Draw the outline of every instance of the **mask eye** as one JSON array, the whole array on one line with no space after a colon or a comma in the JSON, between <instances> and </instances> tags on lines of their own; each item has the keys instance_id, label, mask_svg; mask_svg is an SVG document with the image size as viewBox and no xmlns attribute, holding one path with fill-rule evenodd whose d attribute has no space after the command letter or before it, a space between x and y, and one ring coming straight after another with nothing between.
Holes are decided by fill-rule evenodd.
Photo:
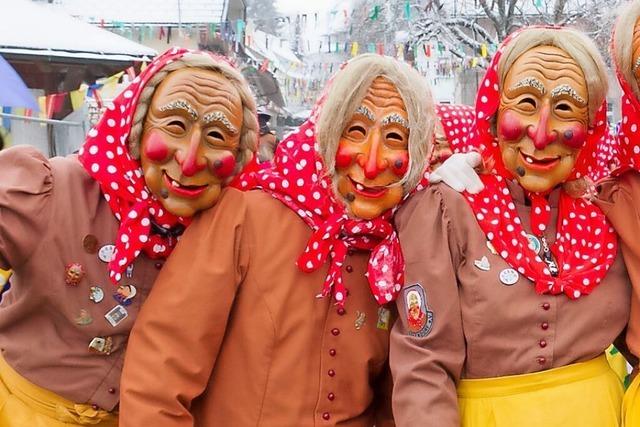
<instances>
[{"instance_id":1,"label":"mask eye","mask_svg":"<svg viewBox=\"0 0 640 427\"><path fill-rule=\"evenodd\" d=\"M364 127L360 125L353 125L348 128L347 133L348 136L358 139L363 139L366 135L366 131Z\"/></svg>"},{"instance_id":2,"label":"mask eye","mask_svg":"<svg viewBox=\"0 0 640 427\"><path fill-rule=\"evenodd\" d=\"M555 106L556 110L561 111L567 112L571 112L573 111L570 105L566 103L561 103Z\"/></svg>"},{"instance_id":3,"label":"mask eye","mask_svg":"<svg viewBox=\"0 0 640 427\"><path fill-rule=\"evenodd\" d=\"M537 106L536 100L531 97L525 97L518 102L518 105L524 107L528 109L535 109Z\"/></svg>"},{"instance_id":4,"label":"mask eye","mask_svg":"<svg viewBox=\"0 0 640 427\"><path fill-rule=\"evenodd\" d=\"M181 134L185 132L186 128L185 124L178 120L173 120L166 125L166 129L170 132L174 134Z\"/></svg>"},{"instance_id":5,"label":"mask eye","mask_svg":"<svg viewBox=\"0 0 640 427\"><path fill-rule=\"evenodd\" d=\"M224 137L221 132L217 131L218 130L215 130L208 132L208 136L216 139L224 141L225 138Z\"/></svg>"}]
</instances>

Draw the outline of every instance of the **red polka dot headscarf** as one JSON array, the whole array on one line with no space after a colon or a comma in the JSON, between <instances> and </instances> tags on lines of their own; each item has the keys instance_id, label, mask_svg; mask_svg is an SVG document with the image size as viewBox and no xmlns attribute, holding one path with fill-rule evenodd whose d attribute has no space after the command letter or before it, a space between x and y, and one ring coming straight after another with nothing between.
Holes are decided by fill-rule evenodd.
<instances>
[{"instance_id":1,"label":"red polka dot headscarf","mask_svg":"<svg viewBox=\"0 0 640 427\"><path fill-rule=\"evenodd\" d=\"M618 133L618 143L616 150L614 164L617 167L614 173L617 175L632 169L640 172L640 102L636 96L631 85L627 80L622 70L619 61L618 55L623 54L632 55L631 49L620 49L616 46L617 38L614 30L612 41L612 50L616 70L616 74L623 93L621 99L621 111L622 119L619 124ZM630 8L624 11L627 13L633 13L637 10L637 6L630 4ZM625 31L633 32L633 28L624 28ZM631 34L623 34L623 36L629 37ZM630 65L633 66L631 59L629 59ZM632 74L629 69L627 74Z\"/></svg>"},{"instance_id":2,"label":"red polka dot headscarf","mask_svg":"<svg viewBox=\"0 0 640 427\"><path fill-rule=\"evenodd\" d=\"M87 171L100 185L104 197L120 224L116 239L114 256L108 264L110 278L114 284L120 280L125 269L143 251L151 258L167 257L177 242L177 238L172 231L189 224L190 218L177 217L166 211L162 205L146 186L140 162L131 156L128 149L128 139L134 114L142 91L149 80L167 64L195 51L178 48L173 48L154 59L108 107L97 125L90 130L79 153L79 160ZM225 60L217 57L216 60Z\"/></svg>"},{"instance_id":3,"label":"red polka dot headscarf","mask_svg":"<svg viewBox=\"0 0 640 427\"><path fill-rule=\"evenodd\" d=\"M343 307L347 294L342 275L342 269L348 250L370 250L367 272L367 276L372 294L380 305L394 301L404 282L404 261L396 232L390 222L393 212L388 211L381 216L371 220L356 219L349 217L342 202L338 201L334 195L332 184L318 150L316 138L316 124L320 110L326 96L326 89L306 122L280 142L276 151L272 168L241 177L237 186L241 189L261 188L295 212L314 231L296 264L302 272L311 272L320 268L325 262L329 263L329 269L320 296L332 295L338 305ZM416 189L422 189L428 184L424 176Z\"/></svg>"},{"instance_id":4,"label":"red polka dot headscarf","mask_svg":"<svg viewBox=\"0 0 640 427\"><path fill-rule=\"evenodd\" d=\"M517 212L506 181L515 178L503 165L497 140L491 131L491 119L497 113L500 101L498 63L505 46L515 41L524 29L509 36L502 44L494 56L477 94L476 103L476 122L466 145L461 141L452 144L455 151L465 151L472 147L481 152L486 163L493 166L492 174L480 176L486 188L477 195L464 194L480 226L495 249L507 263L534 283L536 291L540 294L565 294L571 299L576 299L591 292L600 283L615 259L617 252L617 240L615 232L600 209L585 198L573 198L561 189L555 240L550 249L560 270L555 277L547 265L529 245L528 238ZM588 133L587 141L578 158L569 180L585 177L595 181L607 175L613 141L606 122L606 106L604 102L597 112ZM543 236L549 222L551 211L545 194L525 192L531 201L531 230L534 235ZM551 30L561 30L555 26Z\"/></svg>"},{"instance_id":5,"label":"red polka dot headscarf","mask_svg":"<svg viewBox=\"0 0 640 427\"><path fill-rule=\"evenodd\" d=\"M449 144L450 148L454 147L471 147L467 140L474 120L474 107L462 104L446 104L436 103L436 113L441 124L446 138ZM432 153L431 164L445 161L448 157L435 158L435 149Z\"/></svg>"}]
</instances>

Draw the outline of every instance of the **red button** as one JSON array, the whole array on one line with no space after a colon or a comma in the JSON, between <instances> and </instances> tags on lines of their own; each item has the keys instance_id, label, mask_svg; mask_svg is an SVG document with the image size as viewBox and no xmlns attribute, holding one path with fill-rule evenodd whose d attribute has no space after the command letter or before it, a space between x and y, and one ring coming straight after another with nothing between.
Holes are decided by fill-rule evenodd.
<instances>
[{"instance_id":1,"label":"red button","mask_svg":"<svg viewBox=\"0 0 640 427\"><path fill-rule=\"evenodd\" d=\"M99 410L99 406L98 405L94 403L94 404L91 405L92 409L97 410L95 411Z\"/></svg>"},{"instance_id":2,"label":"red button","mask_svg":"<svg viewBox=\"0 0 640 427\"><path fill-rule=\"evenodd\" d=\"M348 255L351 256L355 253L355 250L350 248L349 250L348 248Z\"/></svg>"},{"instance_id":3,"label":"red button","mask_svg":"<svg viewBox=\"0 0 640 427\"><path fill-rule=\"evenodd\" d=\"M329 352L330 356L336 356L336 350L334 349L330 349Z\"/></svg>"},{"instance_id":4,"label":"red button","mask_svg":"<svg viewBox=\"0 0 640 427\"><path fill-rule=\"evenodd\" d=\"M545 310L549 310L550 308L550 304L547 302L546 302L542 304L542 308Z\"/></svg>"},{"instance_id":5,"label":"red button","mask_svg":"<svg viewBox=\"0 0 640 427\"><path fill-rule=\"evenodd\" d=\"M156 262L155 264L155 268L157 269L161 269L163 265L163 263L161 262Z\"/></svg>"},{"instance_id":6,"label":"red button","mask_svg":"<svg viewBox=\"0 0 640 427\"><path fill-rule=\"evenodd\" d=\"M330 377L334 377L335 375L335 371L332 369L331 368L328 372L328 374Z\"/></svg>"},{"instance_id":7,"label":"red button","mask_svg":"<svg viewBox=\"0 0 640 427\"><path fill-rule=\"evenodd\" d=\"M549 326L550 325L546 322L544 322L541 324L541 328L544 330L547 330Z\"/></svg>"},{"instance_id":8,"label":"red button","mask_svg":"<svg viewBox=\"0 0 640 427\"><path fill-rule=\"evenodd\" d=\"M538 357L537 362L541 365L545 364L546 360L545 357Z\"/></svg>"},{"instance_id":9,"label":"red button","mask_svg":"<svg viewBox=\"0 0 640 427\"><path fill-rule=\"evenodd\" d=\"M331 332L334 336L338 336L340 334L340 330L337 328L333 328L331 331Z\"/></svg>"},{"instance_id":10,"label":"red button","mask_svg":"<svg viewBox=\"0 0 640 427\"><path fill-rule=\"evenodd\" d=\"M329 399L327 400L333 401L335 398L335 394L333 393L329 393L327 397Z\"/></svg>"},{"instance_id":11,"label":"red button","mask_svg":"<svg viewBox=\"0 0 640 427\"><path fill-rule=\"evenodd\" d=\"M539 343L540 347L544 348L545 346L546 348L547 344L545 340L540 340Z\"/></svg>"},{"instance_id":12,"label":"red button","mask_svg":"<svg viewBox=\"0 0 640 427\"><path fill-rule=\"evenodd\" d=\"M330 414L327 412L326 412L322 414L322 418L325 420L329 420L330 418Z\"/></svg>"},{"instance_id":13,"label":"red button","mask_svg":"<svg viewBox=\"0 0 640 427\"><path fill-rule=\"evenodd\" d=\"M351 265L347 265L346 267L346 271L349 273L352 273L353 271L353 267Z\"/></svg>"},{"instance_id":14,"label":"red button","mask_svg":"<svg viewBox=\"0 0 640 427\"><path fill-rule=\"evenodd\" d=\"M114 394L116 390L114 390L116 389L112 387L108 389L108 393L113 394Z\"/></svg>"},{"instance_id":15,"label":"red button","mask_svg":"<svg viewBox=\"0 0 640 427\"><path fill-rule=\"evenodd\" d=\"M346 312L346 311L343 307L339 307L337 310L337 314L341 316L345 314Z\"/></svg>"}]
</instances>

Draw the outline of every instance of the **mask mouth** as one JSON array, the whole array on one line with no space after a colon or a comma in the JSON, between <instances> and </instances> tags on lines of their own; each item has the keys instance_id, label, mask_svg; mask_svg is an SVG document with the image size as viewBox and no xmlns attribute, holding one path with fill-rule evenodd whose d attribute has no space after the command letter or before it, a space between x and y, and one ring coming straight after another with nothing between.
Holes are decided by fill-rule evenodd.
<instances>
[{"instance_id":1,"label":"mask mouth","mask_svg":"<svg viewBox=\"0 0 640 427\"><path fill-rule=\"evenodd\" d=\"M561 159L560 155L552 156L537 157L525 153L520 150L519 155L523 163L530 169L543 171L547 171L557 166Z\"/></svg>"},{"instance_id":2,"label":"mask mouth","mask_svg":"<svg viewBox=\"0 0 640 427\"><path fill-rule=\"evenodd\" d=\"M181 197L191 198L195 198L201 195L209 186L209 184L201 185L186 185L181 183L177 180L168 175L167 171L163 171L163 180L166 187L169 191Z\"/></svg>"},{"instance_id":3,"label":"mask mouth","mask_svg":"<svg viewBox=\"0 0 640 427\"><path fill-rule=\"evenodd\" d=\"M389 186L367 186L353 179L352 177L348 176L348 178L352 185L356 193L362 196L370 198L379 198L384 196L389 190Z\"/></svg>"}]
</instances>

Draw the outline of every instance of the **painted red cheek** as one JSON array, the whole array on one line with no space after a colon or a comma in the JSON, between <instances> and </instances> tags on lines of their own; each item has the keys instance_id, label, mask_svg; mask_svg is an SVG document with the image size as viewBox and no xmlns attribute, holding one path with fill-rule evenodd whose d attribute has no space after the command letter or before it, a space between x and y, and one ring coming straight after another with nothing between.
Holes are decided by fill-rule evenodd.
<instances>
[{"instance_id":1,"label":"painted red cheek","mask_svg":"<svg viewBox=\"0 0 640 427\"><path fill-rule=\"evenodd\" d=\"M396 155L388 157L388 160L394 174L402 178L406 173L408 169L409 161L408 152L403 152Z\"/></svg>"},{"instance_id":2,"label":"painted red cheek","mask_svg":"<svg viewBox=\"0 0 640 427\"><path fill-rule=\"evenodd\" d=\"M511 111L505 111L501 116L498 125L498 130L499 134L504 140L509 141L515 141L519 140L524 136L525 126L516 115Z\"/></svg>"},{"instance_id":3,"label":"painted red cheek","mask_svg":"<svg viewBox=\"0 0 640 427\"><path fill-rule=\"evenodd\" d=\"M337 168L344 168L350 166L353 161L354 157L354 153L348 148L344 144L340 144L337 151L335 160Z\"/></svg>"},{"instance_id":4,"label":"painted red cheek","mask_svg":"<svg viewBox=\"0 0 640 427\"><path fill-rule=\"evenodd\" d=\"M574 125L563 129L560 133L562 142L566 145L572 148L582 148L586 141L587 136L587 132L584 126L580 125Z\"/></svg>"},{"instance_id":5,"label":"painted red cheek","mask_svg":"<svg viewBox=\"0 0 640 427\"><path fill-rule=\"evenodd\" d=\"M211 169L213 174L219 178L223 179L231 176L234 171L236 164L235 159L233 155L229 155L222 158L216 159L213 163Z\"/></svg>"},{"instance_id":6,"label":"painted red cheek","mask_svg":"<svg viewBox=\"0 0 640 427\"><path fill-rule=\"evenodd\" d=\"M168 147L163 137L160 133L152 131L146 140L144 144L144 152L148 159L152 161L157 162L165 161L168 157L169 151Z\"/></svg>"}]
</instances>

